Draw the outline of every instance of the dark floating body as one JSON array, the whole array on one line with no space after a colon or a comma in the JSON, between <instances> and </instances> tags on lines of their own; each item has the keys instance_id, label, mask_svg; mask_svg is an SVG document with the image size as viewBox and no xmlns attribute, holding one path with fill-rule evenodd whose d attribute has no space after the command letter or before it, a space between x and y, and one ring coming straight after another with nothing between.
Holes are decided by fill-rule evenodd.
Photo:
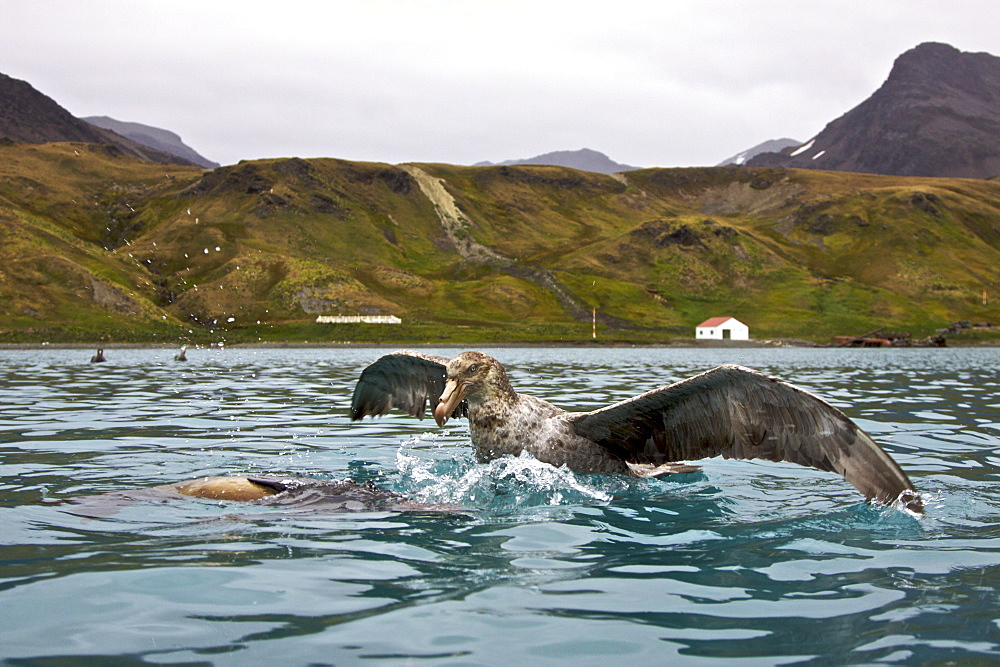
<instances>
[{"instance_id":1,"label":"dark floating body","mask_svg":"<svg viewBox=\"0 0 1000 667\"><path fill-rule=\"evenodd\" d=\"M124 507L141 502L169 502L193 497L212 500L267 505L278 505L292 509L329 513L375 511L449 511L456 508L417 503L393 491L380 488L370 482L358 483L351 479L329 480L305 477L274 477L217 476L200 478L183 482L82 497L68 501L73 507L70 513L90 517L105 517L116 513Z\"/></svg>"},{"instance_id":2,"label":"dark floating body","mask_svg":"<svg viewBox=\"0 0 1000 667\"><path fill-rule=\"evenodd\" d=\"M363 370L352 397L351 420L385 414L394 409L422 418L431 404L437 423L443 426L451 417L468 417L474 453L481 462L526 451L538 460L584 473L620 473L644 478L698 469L683 462L713 457L785 461L840 474L867 499L887 504L899 503L911 512L922 513L922 502L906 475L884 450L839 410L819 398L784 381L747 368L726 365L592 412L567 412L543 400L514 391L500 362L480 352L465 352L452 359L401 350L382 357Z\"/></svg>"},{"instance_id":3,"label":"dark floating body","mask_svg":"<svg viewBox=\"0 0 1000 667\"><path fill-rule=\"evenodd\" d=\"M98 349L94 355L90 359L91 363L97 363L106 361L103 351L103 349Z\"/></svg>"},{"instance_id":4,"label":"dark floating body","mask_svg":"<svg viewBox=\"0 0 1000 667\"><path fill-rule=\"evenodd\" d=\"M179 351L174 357L174 361L187 361L186 353L187 345L182 345Z\"/></svg>"}]
</instances>

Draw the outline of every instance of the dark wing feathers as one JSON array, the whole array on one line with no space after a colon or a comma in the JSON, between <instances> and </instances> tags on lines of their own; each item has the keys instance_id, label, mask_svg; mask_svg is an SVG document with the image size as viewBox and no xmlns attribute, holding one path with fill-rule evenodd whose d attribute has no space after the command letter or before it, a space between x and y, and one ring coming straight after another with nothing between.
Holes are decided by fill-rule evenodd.
<instances>
[{"instance_id":1,"label":"dark wing feathers","mask_svg":"<svg viewBox=\"0 0 1000 667\"><path fill-rule=\"evenodd\" d=\"M367 416L384 415L395 409L422 419L429 405L433 408L445 387L445 368L449 360L443 357L405 350L383 356L364 369L355 388L352 400L351 419L355 421ZM452 417L466 416L466 405L464 401L456 410Z\"/></svg>"},{"instance_id":2,"label":"dark wing feathers","mask_svg":"<svg viewBox=\"0 0 1000 667\"><path fill-rule=\"evenodd\" d=\"M595 441L625 461L656 464L714 457L784 461L839 473L867 498L892 503L905 494L904 500L919 510L919 501L908 478L893 460L869 437L839 410L804 390L751 369L727 365L593 412L571 416L577 434Z\"/></svg>"}]
</instances>

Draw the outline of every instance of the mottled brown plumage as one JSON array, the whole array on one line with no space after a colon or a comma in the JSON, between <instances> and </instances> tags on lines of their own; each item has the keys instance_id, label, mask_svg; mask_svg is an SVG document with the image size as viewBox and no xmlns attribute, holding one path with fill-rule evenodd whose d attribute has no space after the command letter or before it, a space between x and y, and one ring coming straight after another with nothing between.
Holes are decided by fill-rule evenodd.
<instances>
[{"instance_id":1,"label":"mottled brown plumage","mask_svg":"<svg viewBox=\"0 0 1000 667\"><path fill-rule=\"evenodd\" d=\"M785 461L840 474L868 499L888 503L899 501L911 511L920 512L923 504L904 472L877 444L840 411L819 398L788 383L753 370L732 365L721 366L688 379L591 412L567 412L539 398L515 392L501 363L481 352L465 352L451 359L401 350L378 359L363 371L353 394L351 420L385 414L395 408L422 419L429 404L437 400L433 415L440 426L452 417L468 416L474 452L480 461L528 452L538 460L584 473L620 473L644 478L697 469L682 462L712 457Z\"/></svg>"}]
</instances>

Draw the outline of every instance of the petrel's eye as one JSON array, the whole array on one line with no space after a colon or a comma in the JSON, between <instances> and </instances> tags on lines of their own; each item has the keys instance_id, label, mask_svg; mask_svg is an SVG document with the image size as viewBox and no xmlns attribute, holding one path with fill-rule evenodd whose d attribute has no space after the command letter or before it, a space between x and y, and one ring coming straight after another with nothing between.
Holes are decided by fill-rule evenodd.
<instances>
[{"instance_id":1,"label":"petrel's eye","mask_svg":"<svg viewBox=\"0 0 1000 667\"><path fill-rule=\"evenodd\" d=\"M471 373L475 373L477 370L477 366L478 365L474 364L469 367L469 372Z\"/></svg>"}]
</instances>

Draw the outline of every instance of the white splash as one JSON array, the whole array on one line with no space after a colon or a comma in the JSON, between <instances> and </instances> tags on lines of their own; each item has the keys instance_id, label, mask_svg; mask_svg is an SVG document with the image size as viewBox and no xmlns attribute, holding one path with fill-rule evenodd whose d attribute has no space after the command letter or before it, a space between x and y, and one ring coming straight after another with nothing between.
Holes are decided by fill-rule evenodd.
<instances>
[{"instance_id":1,"label":"white splash","mask_svg":"<svg viewBox=\"0 0 1000 667\"><path fill-rule=\"evenodd\" d=\"M472 463L471 459L444 461L410 455L403 451L405 444L396 453L397 468L413 488L406 490L411 495L415 493L421 501L467 505L492 506L509 503L532 505L559 505L571 498L609 502L613 496L565 467L558 468L538 460L526 453L517 457L505 456L483 464Z\"/></svg>"}]
</instances>

